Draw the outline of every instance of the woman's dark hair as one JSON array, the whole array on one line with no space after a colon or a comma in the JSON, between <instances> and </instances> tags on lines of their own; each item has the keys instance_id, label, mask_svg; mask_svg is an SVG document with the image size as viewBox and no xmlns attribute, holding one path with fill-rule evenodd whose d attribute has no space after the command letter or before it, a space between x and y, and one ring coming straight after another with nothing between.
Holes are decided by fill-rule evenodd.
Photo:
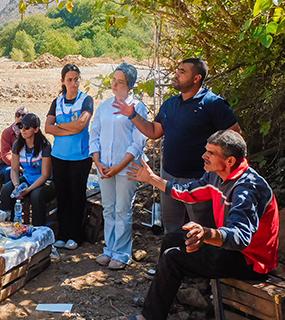
<instances>
[{"instance_id":1,"label":"woman's dark hair","mask_svg":"<svg viewBox=\"0 0 285 320\"><path fill-rule=\"evenodd\" d=\"M40 152L42 150L48 145L50 144L46 137L45 137L41 131L41 129L39 129L39 130L36 134L35 132L34 143L34 149L33 156L36 157ZM15 146L17 154L19 154L22 148L26 145L25 140L22 136L22 134L20 133L15 143Z\"/></svg>"},{"instance_id":2,"label":"woman's dark hair","mask_svg":"<svg viewBox=\"0 0 285 320\"><path fill-rule=\"evenodd\" d=\"M78 75L80 75L80 71L78 67L74 64L66 64L61 71L61 77L62 81L64 80L66 75L69 71L73 71L78 73ZM65 94L66 94L66 86L64 85L62 85L62 89L60 93Z\"/></svg>"}]
</instances>

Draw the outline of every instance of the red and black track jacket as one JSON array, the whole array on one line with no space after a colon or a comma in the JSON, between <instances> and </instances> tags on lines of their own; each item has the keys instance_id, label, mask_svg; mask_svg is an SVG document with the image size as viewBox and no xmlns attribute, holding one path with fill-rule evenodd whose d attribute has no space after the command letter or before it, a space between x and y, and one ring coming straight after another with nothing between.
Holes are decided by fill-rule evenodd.
<instances>
[{"instance_id":1,"label":"red and black track jacket","mask_svg":"<svg viewBox=\"0 0 285 320\"><path fill-rule=\"evenodd\" d=\"M278 245L279 217L277 203L272 190L264 178L259 175L255 170L248 166L246 158L237 169L232 172L224 182L216 173L205 173L201 179L192 181L184 185L168 183L166 188L166 192L176 199L190 204L203 201L212 200L214 217L217 228L221 231L224 241L223 248L230 250L237 250L242 252L248 264L253 266L254 271L260 273L267 273L276 268L278 261Z\"/></svg>"}]
</instances>

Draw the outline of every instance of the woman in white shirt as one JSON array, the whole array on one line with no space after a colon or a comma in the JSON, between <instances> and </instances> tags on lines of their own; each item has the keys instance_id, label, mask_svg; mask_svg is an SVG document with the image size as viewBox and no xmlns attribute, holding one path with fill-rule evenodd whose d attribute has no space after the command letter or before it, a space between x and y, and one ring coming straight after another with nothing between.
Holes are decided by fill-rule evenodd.
<instances>
[{"instance_id":1,"label":"woman in white shirt","mask_svg":"<svg viewBox=\"0 0 285 320\"><path fill-rule=\"evenodd\" d=\"M96 262L111 269L116 270L122 269L130 262L132 253L132 204L134 199L136 187L136 183L129 180L126 173L128 164L134 160L139 160L143 153L146 138L132 123L130 119L122 115L116 114L117 109L112 104L117 101L124 101L135 106L135 111L145 118L147 117L147 110L144 104L135 98L130 92L136 82L137 76L137 71L135 67L127 63L123 63L115 69L112 81L112 89L114 96L106 100L99 105L95 115L91 130L90 143L90 152L92 155L100 177L99 181L102 199L104 222L104 230L105 246L102 254L96 258Z\"/></svg>"}]
</instances>

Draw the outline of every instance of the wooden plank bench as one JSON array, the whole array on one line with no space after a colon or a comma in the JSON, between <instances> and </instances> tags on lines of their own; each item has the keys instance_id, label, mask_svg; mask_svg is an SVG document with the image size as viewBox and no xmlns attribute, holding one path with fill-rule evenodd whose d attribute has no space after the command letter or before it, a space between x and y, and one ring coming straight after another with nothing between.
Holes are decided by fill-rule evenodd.
<instances>
[{"instance_id":1,"label":"wooden plank bench","mask_svg":"<svg viewBox=\"0 0 285 320\"><path fill-rule=\"evenodd\" d=\"M285 265L280 265L277 271L269 275L268 280L264 281L244 281L233 279L229 279L211 280L216 320L240 320L251 319L274 320L280 320L285 319Z\"/></svg>"},{"instance_id":2,"label":"wooden plank bench","mask_svg":"<svg viewBox=\"0 0 285 320\"><path fill-rule=\"evenodd\" d=\"M34 255L20 264L5 272L4 259L0 256L0 301L2 301L20 289L30 280L36 276L49 266L50 262L51 245L50 245Z\"/></svg>"}]
</instances>

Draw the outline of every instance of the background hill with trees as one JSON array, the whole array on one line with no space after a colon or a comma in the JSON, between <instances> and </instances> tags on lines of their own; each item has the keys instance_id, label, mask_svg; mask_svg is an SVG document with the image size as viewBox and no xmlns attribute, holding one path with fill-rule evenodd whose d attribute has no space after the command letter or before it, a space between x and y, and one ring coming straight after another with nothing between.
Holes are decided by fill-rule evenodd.
<instances>
[{"instance_id":1,"label":"background hill with trees","mask_svg":"<svg viewBox=\"0 0 285 320\"><path fill-rule=\"evenodd\" d=\"M148 55L148 50L152 34L151 25L148 18L138 19L131 15L128 9L115 4L111 2L99 2L95 0L82 0L77 1L71 14L64 8L53 7L47 10L47 14L38 14L26 16L22 21L12 21L3 26L0 30L0 55L4 56L8 56L17 61L32 61L39 55L48 52L60 58L72 54L79 54L85 57L93 57L106 56L114 58L129 56L139 60L146 58ZM116 15L116 20L112 24L113 15ZM107 24L105 19L109 19Z\"/></svg>"}]
</instances>

